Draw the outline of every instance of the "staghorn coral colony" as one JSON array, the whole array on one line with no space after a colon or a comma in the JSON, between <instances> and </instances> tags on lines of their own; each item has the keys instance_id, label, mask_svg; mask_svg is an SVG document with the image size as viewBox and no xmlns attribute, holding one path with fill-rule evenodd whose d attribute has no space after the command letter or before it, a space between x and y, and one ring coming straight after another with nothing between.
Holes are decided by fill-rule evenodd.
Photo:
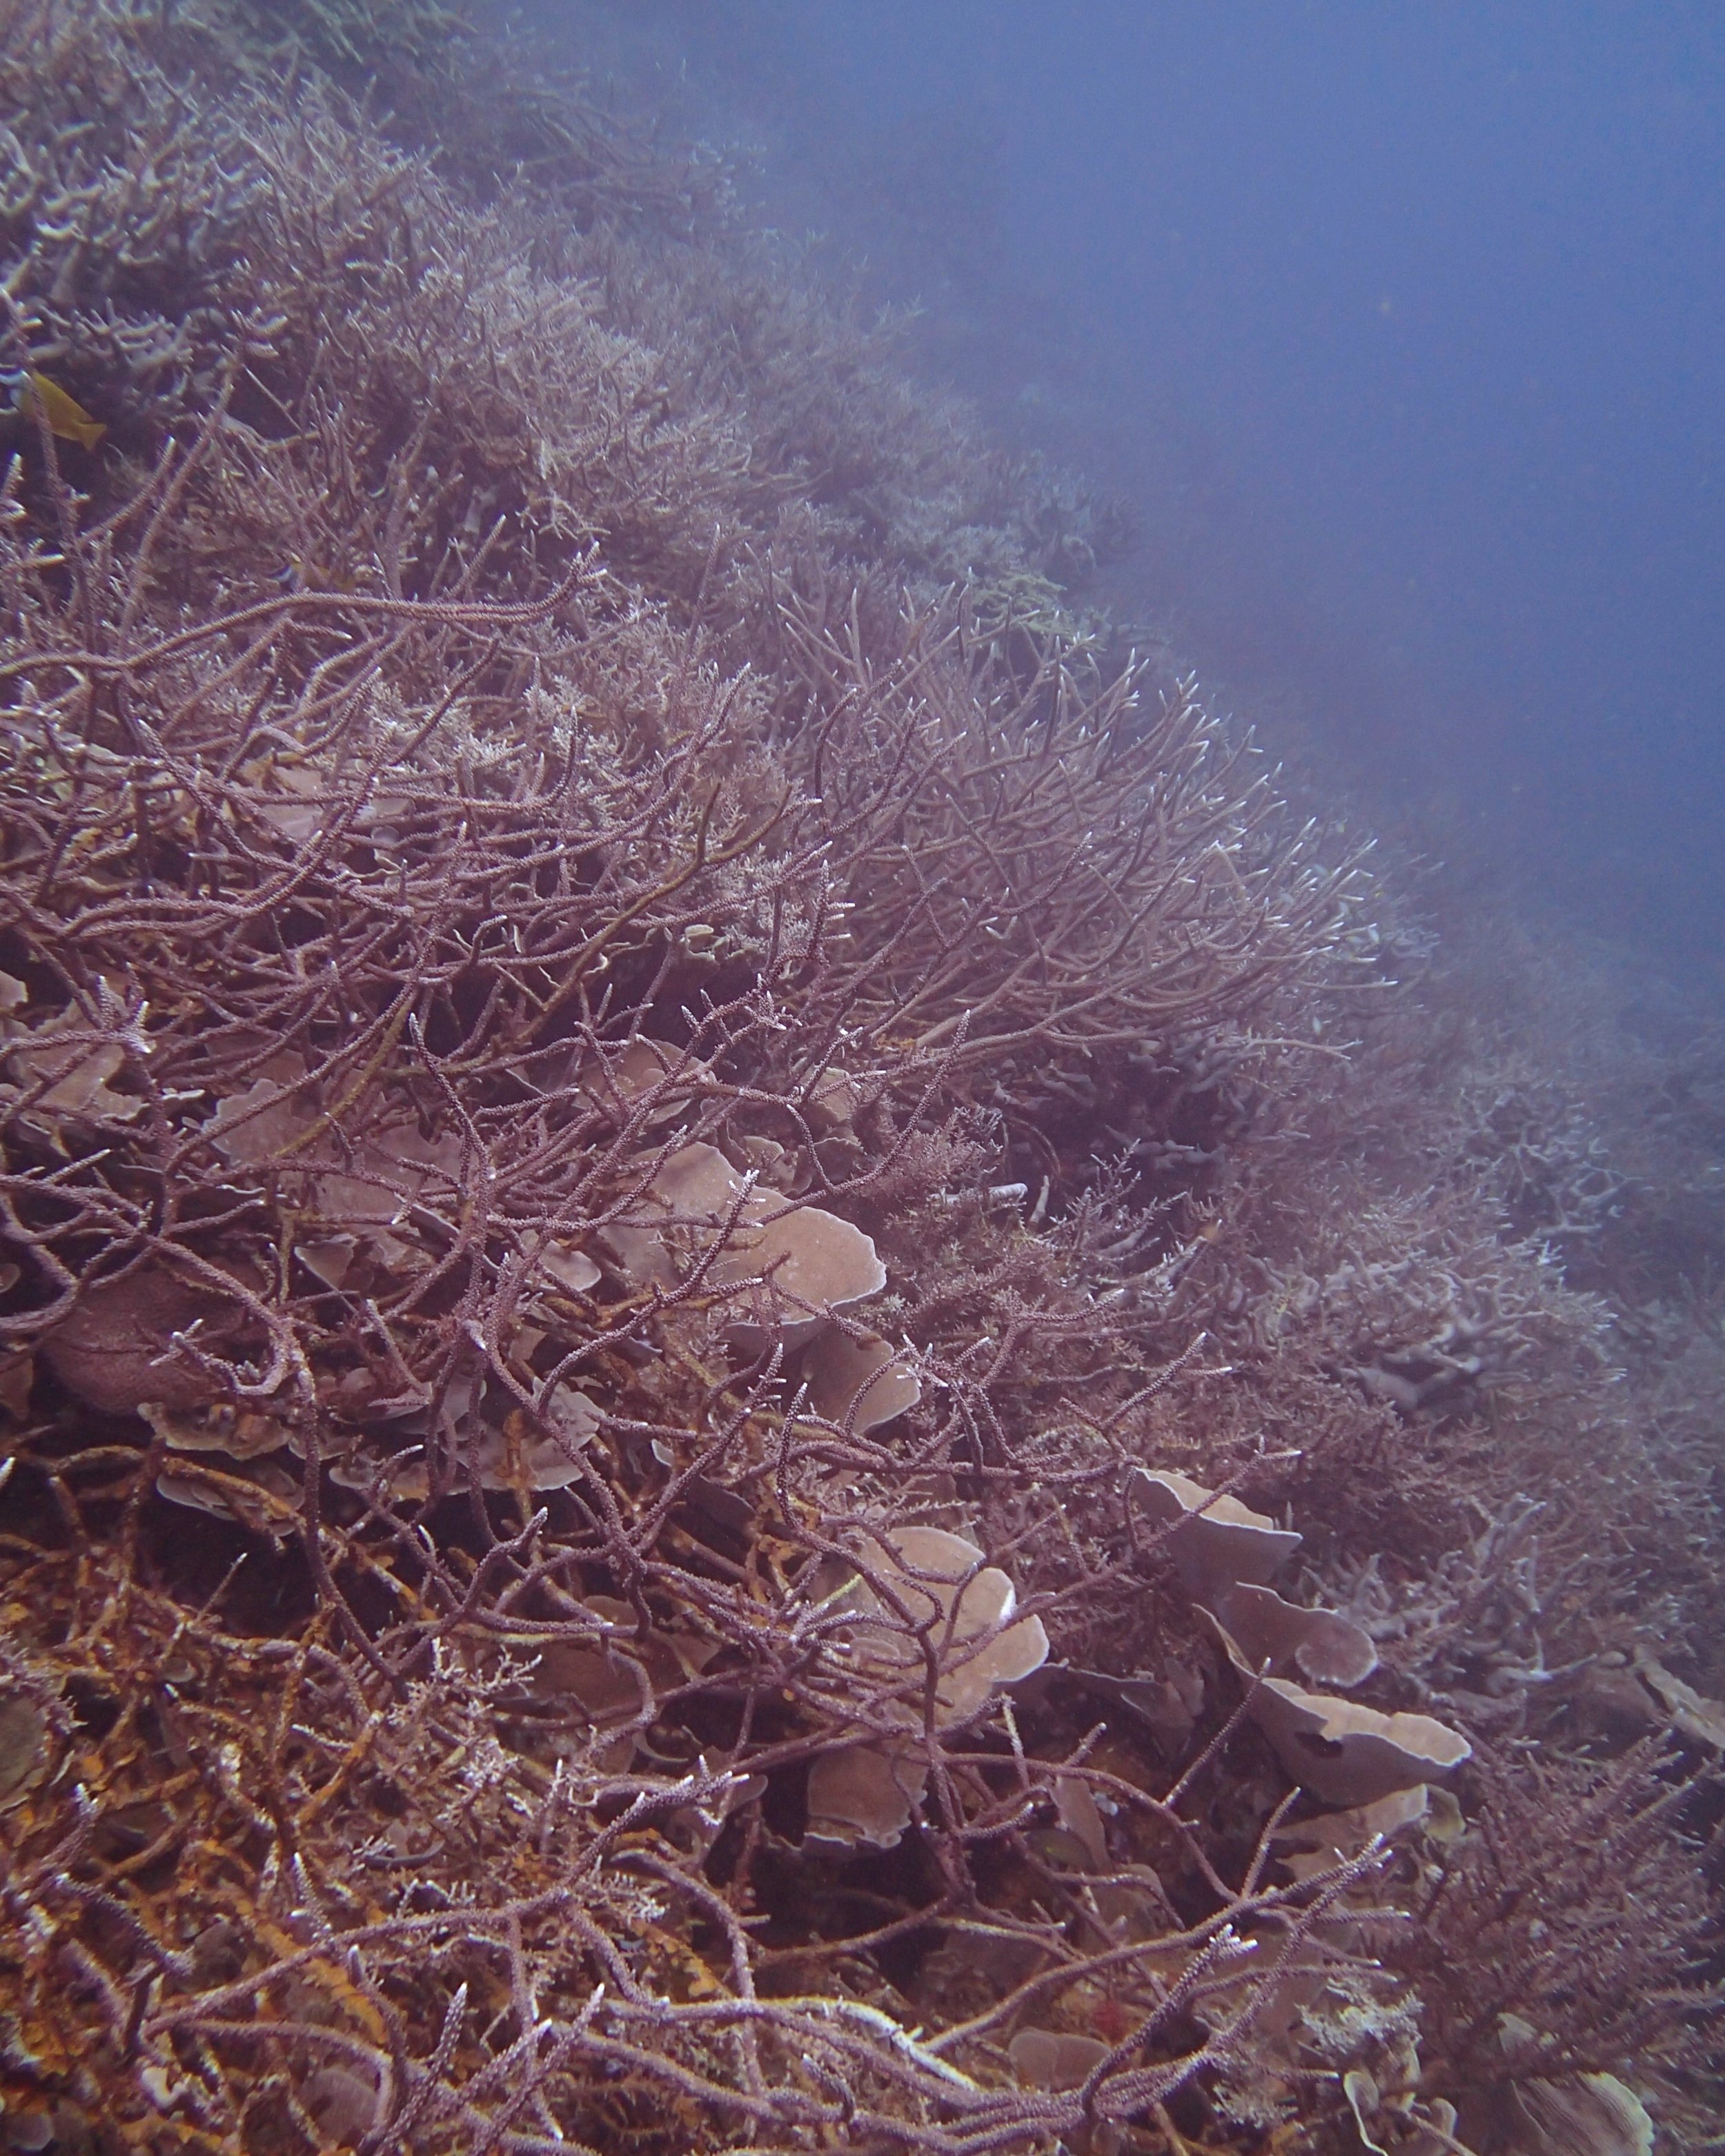
<instances>
[{"instance_id":1,"label":"staghorn coral colony","mask_svg":"<svg viewBox=\"0 0 1725 2156\"><path fill-rule=\"evenodd\" d=\"M1719 1194L1695 1165L1725 1150L1725 1060L1713 1036L1630 1034L1541 952L1443 958L1354 844L1283 803L1254 747L1085 608L1082 579L1111 521L1073 483L1003 457L895 368L891 341L746 227L721 160L634 131L433 8L0 0L0 364L14 391L0 465L0 2143L77 2151L1315 2151L1540 2155L1712 2146L1721 1643Z\"/></svg>"}]
</instances>

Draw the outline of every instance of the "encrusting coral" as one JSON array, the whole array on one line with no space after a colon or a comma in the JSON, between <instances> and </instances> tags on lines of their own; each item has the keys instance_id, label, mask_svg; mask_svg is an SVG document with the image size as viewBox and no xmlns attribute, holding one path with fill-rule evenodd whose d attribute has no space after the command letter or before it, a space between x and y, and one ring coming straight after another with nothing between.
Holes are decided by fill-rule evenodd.
<instances>
[{"instance_id":1,"label":"encrusting coral","mask_svg":"<svg viewBox=\"0 0 1725 2156\"><path fill-rule=\"evenodd\" d=\"M742 227L712 161L652 150L556 84L465 101L485 45L430 7L401 8L388 122L349 94L382 59L365 10L0 0L0 367L75 400L94 437L23 397L0 451L0 2092L8 2146L141 2150L1178 2149L1183 2143L1537 2151L1570 2112L1703 2118L1708 1697L1686 1679L1687 1614L1632 1630L1553 1440L1640 1460L1593 1302L1529 1235L1580 1233L1617 1188L1522 1135L1512 1188L1481 1184L1474 1091L1409 1112L1394 951L1359 851L1282 804L1253 749L1049 582L1082 498L1009 470ZM1538 1803L1573 1821L1564 1911L1542 1913ZM1593 1721L1609 1669L1626 1672L1648 1719L1612 1748ZM1643 1515L1595 1481L1590 1498L1633 1544Z\"/></svg>"}]
</instances>

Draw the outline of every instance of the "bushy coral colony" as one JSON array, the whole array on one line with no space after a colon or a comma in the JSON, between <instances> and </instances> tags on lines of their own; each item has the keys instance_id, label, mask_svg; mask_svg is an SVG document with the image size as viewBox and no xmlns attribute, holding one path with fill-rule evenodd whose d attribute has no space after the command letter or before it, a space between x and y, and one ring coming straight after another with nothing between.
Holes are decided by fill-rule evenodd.
<instances>
[{"instance_id":1,"label":"bushy coral colony","mask_svg":"<svg viewBox=\"0 0 1725 2156\"><path fill-rule=\"evenodd\" d=\"M1712 2145L1717 1758L1725 1744L1717 1440L1725 1217L1695 1164L1725 1147L1725 1057L1578 1016L1537 956L1440 959L1356 845L1285 806L1253 747L1084 605L1111 518L1071 483L1001 455L737 212L722 162L634 131L431 7L0 0L0 362L16 392L0 454L0 2142L18 2150L624 2150L1595 2152ZM1515 963L1520 1043L1492 1012Z\"/></svg>"}]
</instances>

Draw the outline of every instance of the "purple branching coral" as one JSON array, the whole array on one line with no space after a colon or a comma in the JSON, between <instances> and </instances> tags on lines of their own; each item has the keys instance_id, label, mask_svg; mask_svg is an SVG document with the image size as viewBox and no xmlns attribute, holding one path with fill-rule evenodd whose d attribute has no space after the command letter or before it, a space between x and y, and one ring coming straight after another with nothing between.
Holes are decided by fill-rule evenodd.
<instances>
[{"instance_id":1,"label":"purple branching coral","mask_svg":"<svg viewBox=\"0 0 1725 2156\"><path fill-rule=\"evenodd\" d=\"M453 26L415 7L393 133L350 95L371 48L338 5L288 22L85 0L0 0L0 366L64 388L107 434L70 440L27 393L0 448L0 1563L11 1641L0 1664L0 2069L8 2130L145 2149L905 2148L961 2156L1337 2118L1349 2045L1431 2125L1491 2048L1444 1990L1523 1784L1459 1785L1484 1825L1447 1857L1438 1804L1295 1868L1279 1852L1302 1799L1128 1485L1134 1468L1189 1470L1311 1530L1303 1602L1353 1599L1384 1649L1361 1725L1430 1702L1463 1721L1478 1656L1586 1659L1586 1613L1518 1604L1520 1548L1488 1543L1461 1481L1496 1414L1512 1456L1471 1502L1502 1510L1572 1400L1608 1430L1599 1317L1477 1193L1378 1178L1332 1143L1365 1019L1395 998L1355 849L1288 811L1250 743L1075 619L1049 571L1090 547L1086 497L993 456L735 224L720 174L646 148L568 93L510 95L537 152L513 179L450 85ZM1517 1932L1500 2005L1543 2034L1539 2072L1682 2056L1692 1906L1676 1889L1621 1966L1661 1971L1659 2010L1582 2036ZM1625 1862L1667 1883L1696 1871L1670 1806L1635 1797ZM962 530L979 574L959 588L933 536ZM403 118L446 93L450 141Z\"/></svg>"}]
</instances>

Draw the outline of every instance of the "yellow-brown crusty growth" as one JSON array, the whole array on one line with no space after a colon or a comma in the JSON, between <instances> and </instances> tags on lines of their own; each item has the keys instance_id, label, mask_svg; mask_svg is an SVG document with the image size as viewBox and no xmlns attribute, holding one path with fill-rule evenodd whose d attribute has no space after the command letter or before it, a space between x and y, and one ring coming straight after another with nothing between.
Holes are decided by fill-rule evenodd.
<instances>
[{"instance_id":1,"label":"yellow-brown crusty growth","mask_svg":"<svg viewBox=\"0 0 1725 2156\"><path fill-rule=\"evenodd\" d=\"M865 2149L961 2156L1081 2148L1516 2148L1614 2075L1671 2121L1705 2113L1697 1763L1709 1757L1707 1512L1605 1355L1603 1310L1563 1278L1534 1183L1569 1220L1593 1186L1531 1130L1512 1193L1479 1136L1515 1100L1395 983L1423 946L1351 840L1283 803L1257 752L1161 660L1125 647L1081 583L1118 521L1077 483L1000 452L741 218L725 162L600 110L495 33L421 7L0 0L0 372L51 383L0 441L0 2141L151 2156ZM1573 1822L1563 1912L1541 1905L1540 1803ZM1458 1762L1451 1802L1371 1799Z\"/></svg>"}]
</instances>

